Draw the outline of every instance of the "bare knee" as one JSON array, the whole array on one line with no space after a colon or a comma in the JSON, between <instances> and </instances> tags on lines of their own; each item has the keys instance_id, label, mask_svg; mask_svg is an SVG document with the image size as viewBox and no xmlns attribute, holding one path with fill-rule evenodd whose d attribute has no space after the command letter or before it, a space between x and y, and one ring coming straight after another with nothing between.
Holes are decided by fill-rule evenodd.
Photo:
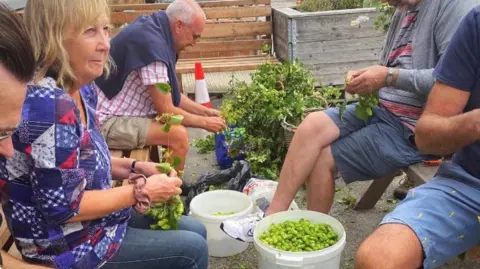
<instances>
[{"instance_id":1,"label":"bare knee","mask_svg":"<svg viewBox=\"0 0 480 269\"><path fill-rule=\"evenodd\" d=\"M298 127L296 134L304 135L309 137L309 139L317 139L325 141L325 145L329 144L339 137L340 132L339 129L329 116L323 112L315 112L309 114Z\"/></svg>"},{"instance_id":2,"label":"bare knee","mask_svg":"<svg viewBox=\"0 0 480 269\"><path fill-rule=\"evenodd\" d=\"M386 224L381 226L370 235L361 245L356 254L355 261L355 269L375 269L379 268L384 269L415 269L421 266L423 258L423 252L422 247L415 233L407 226L399 224Z\"/></svg>"},{"instance_id":3,"label":"bare knee","mask_svg":"<svg viewBox=\"0 0 480 269\"><path fill-rule=\"evenodd\" d=\"M188 151L189 146L188 133L186 128L182 125L177 125L179 126L173 126L170 131L171 132L170 137L171 137L170 142L170 146L171 148L176 150L177 151Z\"/></svg>"},{"instance_id":4,"label":"bare knee","mask_svg":"<svg viewBox=\"0 0 480 269\"><path fill-rule=\"evenodd\" d=\"M332 152L330 146L327 146L322 149L318 160L319 164L323 169L327 169L330 173L334 173L336 171L336 167Z\"/></svg>"}]
</instances>

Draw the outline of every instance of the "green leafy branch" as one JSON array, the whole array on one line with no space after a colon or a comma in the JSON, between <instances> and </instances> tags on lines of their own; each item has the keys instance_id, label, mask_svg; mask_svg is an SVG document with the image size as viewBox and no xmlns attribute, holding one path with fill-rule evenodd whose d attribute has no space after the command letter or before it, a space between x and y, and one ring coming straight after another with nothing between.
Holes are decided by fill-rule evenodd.
<instances>
[{"instance_id":1,"label":"green leafy branch","mask_svg":"<svg viewBox=\"0 0 480 269\"><path fill-rule=\"evenodd\" d=\"M174 230L178 229L178 221L181 217L184 211L183 201L178 195L168 200L167 201L153 204L151 208L146 213L146 215L151 217L154 221L154 223L150 225L151 229ZM182 161L180 157L173 157L170 150L162 148L162 162L157 164L156 167L162 173L168 174L176 167L180 165ZM178 115L173 115L173 113L164 113L158 116L154 119L158 122L163 124L162 131L168 133L172 125L181 125L184 116ZM154 85L161 93L168 94L171 92L171 88L169 84L165 83L158 83ZM179 176L183 176L183 171L179 171Z\"/></svg>"}]
</instances>

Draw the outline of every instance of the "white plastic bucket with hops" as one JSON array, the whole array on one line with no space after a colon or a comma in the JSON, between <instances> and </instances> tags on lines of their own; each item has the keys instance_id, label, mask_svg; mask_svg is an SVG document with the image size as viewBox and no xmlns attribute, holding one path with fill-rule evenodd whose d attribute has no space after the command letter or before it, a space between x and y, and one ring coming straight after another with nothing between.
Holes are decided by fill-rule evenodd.
<instances>
[{"instance_id":1,"label":"white plastic bucket with hops","mask_svg":"<svg viewBox=\"0 0 480 269\"><path fill-rule=\"evenodd\" d=\"M336 219L328 215L317 212L300 210L293 210L276 213L266 217L261 220L256 227L254 233L254 245L258 253L259 269L287 269L291 268L314 269L339 269L342 255L346 242L346 234L343 225ZM339 240L333 245L327 248L318 251L306 252L294 252L278 250L260 241L260 235L267 231L272 224L278 224L287 221L296 221L303 218L313 223L327 224L331 226L335 233L337 233Z\"/></svg>"}]
</instances>

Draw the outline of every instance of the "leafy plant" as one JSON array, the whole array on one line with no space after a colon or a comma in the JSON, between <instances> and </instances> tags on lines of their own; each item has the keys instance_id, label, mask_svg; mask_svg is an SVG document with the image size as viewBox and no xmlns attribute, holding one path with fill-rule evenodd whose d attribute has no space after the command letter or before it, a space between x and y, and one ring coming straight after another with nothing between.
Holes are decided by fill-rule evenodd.
<instances>
[{"instance_id":1,"label":"leafy plant","mask_svg":"<svg viewBox=\"0 0 480 269\"><path fill-rule=\"evenodd\" d=\"M204 138L202 138L194 139L192 144L197 148L198 148L198 153L200 154L204 154L215 150L215 135L213 134L209 134Z\"/></svg>"},{"instance_id":2,"label":"leafy plant","mask_svg":"<svg viewBox=\"0 0 480 269\"><path fill-rule=\"evenodd\" d=\"M230 85L231 89L227 99L223 103L221 110L228 123L243 128L242 135L244 145L248 145L246 152L246 159L250 164L254 173L269 178L277 178L281 165L286 154L285 139L281 124L284 119L294 124L299 124L303 119L306 108L320 107L324 104L314 86L315 80L310 71L302 66L297 60L291 63L275 64L266 63L260 66L252 76L252 83L248 84L232 78Z\"/></svg>"},{"instance_id":3,"label":"leafy plant","mask_svg":"<svg viewBox=\"0 0 480 269\"><path fill-rule=\"evenodd\" d=\"M357 101L358 103L356 107L355 114L359 119L366 121L373 115L373 107L379 104L379 96L377 91L373 93L368 94L360 96L355 95L356 98L352 100L345 100L340 107L339 116L343 121L343 114L345 110L346 106L348 102ZM345 74L345 82L346 87L350 82Z\"/></svg>"},{"instance_id":4,"label":"leafy plant","mask_svg":"<svg viewBox=\"0 0 480 269\"><path fill-rule=\"evenodd\" d=\"M304 0L298 7L297 9L302 12L311 12L324 11L335 10L350 9L359 8L363 7L363 0Z\"/></svg>"},{"instance_id":5,"label":"leafy plant","mask_svg":"<svg viewBox=\"0 0 480 269\"><path fill-rule=\"evenodd\" d=\"M381 30L386 33L388 31L392 17L395 12L395 7L391 6L387 3L381 3L380 1L376 0L376 5L377 11L382 13L382 15L377 16L374 22L374 28L380 30Z\"/></svg>"},{"instance_id":6,"label":"leafy plant","mask_svg":"<svg viewBox=\"0 0 480 269\"><path fill-rule=\"evenodd\" d=\"M178 229L178 221L181 217L184 211L184 207L183 202L179 196L175 196L168 200L167 201L153 204L150 209L146 213L146 215L151 217L156 223L150 225L151 229L164 229L162 230ZM169 174L174 168L181 164L181 158L172 156L172 152L162 147L162 162L156 165L156 168L163 173ZM162 130L167 133L168 133L172 125L180 125L184 117L180 115L174 115L171 113L164 113L156 117L156 121L163 124ZM169 84L165 83L158 83L155 85L158 90L164 94L167 94L171 92L171 88ZM183 175L183 171L180 171L179 175Z\"/></svg>"}]
</instances>

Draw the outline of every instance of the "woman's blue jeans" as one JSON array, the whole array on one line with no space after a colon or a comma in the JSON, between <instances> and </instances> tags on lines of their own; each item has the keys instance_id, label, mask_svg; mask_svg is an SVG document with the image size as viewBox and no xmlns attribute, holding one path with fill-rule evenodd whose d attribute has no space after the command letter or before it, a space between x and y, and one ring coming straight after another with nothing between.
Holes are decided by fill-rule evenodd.
<instances>
[{"instance_id":1,"label":"woman's blue jeans","mask_svg":"<svg viewBox=\"0 0 480 269\"><path fill-rule=\"evenodd\" d=\"M132 210L132 215L128 225L125 238L116 256L100 268L103 269L181 269L207 269L208 265L208 250L206 240L206 229L200 222L190 217L182 217L179 222L180 229L175 231L171 231L151 230L149 226L152 221L147 217L142 217Z\"/></svg>"}]
</instances>

